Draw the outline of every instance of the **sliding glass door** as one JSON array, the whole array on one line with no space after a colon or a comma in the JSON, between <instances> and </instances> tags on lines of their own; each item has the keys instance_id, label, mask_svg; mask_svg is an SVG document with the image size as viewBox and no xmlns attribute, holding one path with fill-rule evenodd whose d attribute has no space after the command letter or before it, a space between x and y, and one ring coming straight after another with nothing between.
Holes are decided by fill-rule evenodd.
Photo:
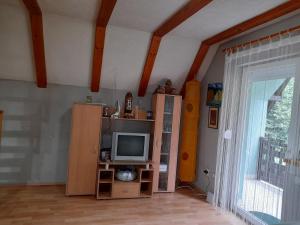
<instances>
[{"instance_id":1,"label":"sliding glass door","mask_svg":"<svg viewBox=\"0 0 300 225\"><path fill-rule=\"evenodd\" d=\"M298 132L299 126L296 122L296 118L300 116L298 107L299 103L299 93L300 89L299 85L300 63L299 59L288 59L279 62L247 67L243 69L241 102L238 115L241 120L238 127L238 142L240 142L239 165L239 170L236 182L237 197L235 199L235 203L238 213L242 215L253 224L280 224L284 222L300 221L300 198L300 185L295 183L296 176L300 167L296 166L293 160L299 158L299 149L295 149L296 143L299 139ZM291 213L296 209L297 212Z\"/></svg>"}]
</instances>

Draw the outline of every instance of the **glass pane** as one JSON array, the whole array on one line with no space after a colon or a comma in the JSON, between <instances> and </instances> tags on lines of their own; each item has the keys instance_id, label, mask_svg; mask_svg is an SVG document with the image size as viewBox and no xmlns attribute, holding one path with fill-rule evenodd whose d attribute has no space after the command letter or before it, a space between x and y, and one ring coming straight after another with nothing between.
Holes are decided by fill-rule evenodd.
<instances>
[{"instance_id":1,"label":"glass pane","mask_svg":"<svg viewBox=\"0 0 300 225\"><path fill-rule=\"evenodd\" d=\"M167 191L168 176L169 158L171 139L172 127L173 111L174 101L174 97L172 96L167 96L166 95L165 100L164 112L163 125L162 143L161 150L160 165L159 186L159 190L162 191Z\"/></svg>"},{"instance_id":2,"label":"glass pane","mask_svg":"<svg viewBox=\"0 0 300 225\"><path fill-rule=\"evenodd\" d=\"M283 164L287 150L289 130L291 119L291 115L294 92L294 77L288 78L284 77L280 79L268 79L252 82L250 86L249 95L247 102L246 122L241 161L238 206L265 223L270 224L280 224L283 220L282 215L282 211L284 207L283 200L285 176L287 167Z\"/></svg>"}]
</instances>

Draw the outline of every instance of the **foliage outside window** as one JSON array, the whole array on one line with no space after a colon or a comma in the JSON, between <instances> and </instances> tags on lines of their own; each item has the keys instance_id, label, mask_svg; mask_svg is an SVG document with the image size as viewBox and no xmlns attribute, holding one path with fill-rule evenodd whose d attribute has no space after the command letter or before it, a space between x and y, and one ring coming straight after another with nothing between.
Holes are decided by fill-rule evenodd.
<instances>
[{"instance_id":1,"label":"foliage outside window","mask_svg":"<svg viewBox=\"0 0 300 225\"><path fill-rule=\"evenodd\" d=\"M267 117L266 120L266 125L265 136L270 140L276 141L278 143L287 144L288 140L288 130L290 125L291 119L291 113L293 97L294 83L294 78L290 78L285 86L282 91L280 100L274 102L274 100L269 100Z\"/></svg>"}]
</instances>

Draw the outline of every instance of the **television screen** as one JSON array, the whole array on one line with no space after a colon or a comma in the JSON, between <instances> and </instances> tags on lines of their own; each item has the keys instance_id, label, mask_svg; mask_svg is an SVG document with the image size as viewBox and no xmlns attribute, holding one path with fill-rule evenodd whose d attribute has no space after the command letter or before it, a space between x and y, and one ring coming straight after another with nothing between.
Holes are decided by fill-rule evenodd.
<instances>
[{"instance_id":1,"label":"television screen","mask_svg":"<svg viewBox=\"0 0 300 225\"><path fill-rule=\"evenodd\" d=\"M139 156L143 157L144 156L144 152L145 136L141 136L123 135L119 135L118 137L117 152L116 156Z\"/></svg>"}]
</instances>

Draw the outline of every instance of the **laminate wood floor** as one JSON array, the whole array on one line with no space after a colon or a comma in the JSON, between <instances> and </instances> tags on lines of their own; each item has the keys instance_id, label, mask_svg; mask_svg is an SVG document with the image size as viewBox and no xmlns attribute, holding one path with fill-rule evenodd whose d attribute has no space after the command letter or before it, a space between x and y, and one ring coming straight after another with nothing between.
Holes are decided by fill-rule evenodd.
<instances>
[{"instance_id":1,"label":"laminate wood floor","mask_svg":"<svg viewBox=\"0 0 300 225\"><path fill-rule=\"evenodd\" d=\"M184 190L173 193L166 193L156 194L150 199L103 200L95 200L94 197L66 197L64 194L64 186L38 186L36 187L0 187L0 225L40 225L45 224L54 225L88 225L112 225L176 225L243 225L245 224L233 215L215 210L212 206L202 200L192 192Z\"/></svg>"}]
</instances>

